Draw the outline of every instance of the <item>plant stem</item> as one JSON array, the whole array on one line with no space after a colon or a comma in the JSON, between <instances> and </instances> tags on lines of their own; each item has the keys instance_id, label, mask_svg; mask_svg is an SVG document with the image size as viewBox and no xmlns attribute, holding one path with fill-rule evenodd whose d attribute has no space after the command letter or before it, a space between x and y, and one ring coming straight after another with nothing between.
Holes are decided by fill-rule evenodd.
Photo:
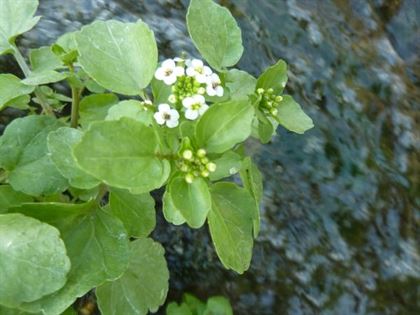
<instances>
[{"instance_id":1,"label":"plant stem","mask_svg":"<svg viewBox=\"0 0 420 315\"><path fill-rule=\"evenodd\" d=\"M72 94L72 98L71 117L71 127L73 128L77 128L78 124L79 112L80 94L81 96L80 90L74 87L71 88Z\"/></svg>"},{"instance_id":2,"label":"plant stem","mask_svg":"<svg viewBox=\"0 0 420 315\"><path fill-rule=\"evenodd\" d=\"M26 78L27 77L31 74L31 71L29 67L24 58L17 47L13 44L13 54L19 66L23 72ZM36 87L34 92L39 101L44 113L54 116L53 110L52 109L48 103L46 98L44 94L42 92L39 87Z\"/></svg>"}]
</instances>

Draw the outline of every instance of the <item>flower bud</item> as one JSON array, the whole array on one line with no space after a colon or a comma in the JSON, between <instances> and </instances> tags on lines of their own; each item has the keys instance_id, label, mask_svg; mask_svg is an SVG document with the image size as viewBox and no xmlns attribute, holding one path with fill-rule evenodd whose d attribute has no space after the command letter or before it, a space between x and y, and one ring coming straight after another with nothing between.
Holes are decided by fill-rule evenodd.
<instances>
[{"instance_id":1,"label":"flower bud","mask_svg":"<svg viewBox=\"0 0 420 315\"><path fill-rule=\"evenodd\" d=\"M204 169L201 173L201 176L204 177L208 177L209 175L209 171L205 170Z\"/></svg>"},{"instance_id":2,"label":"flower bud","mask_svg":"<svg viewBox=\"0 0 420 315\"><path fill-rule=\"evenodd\" d=\"M270 113L274 116L276 116L278 114L278 110L275 108L274 108L270 110Z\"/></svg>"},{"instance_id":3,"label":"flower bud","mask_svg":"<svg viewBox=\"0 0 420 315\"><path fill-rule=\"evenodd\" d=\"M275 101L279 103L280 102L284 99L283 98L282 96L276 96Z\"/></svg>"},{"instance_id":4,"label":"flower bud","mask_svg":"<svg viewBox=\"0 0 420 315\"><path fill-rule=\"evenodd\" d=\"M209 159L205 157L204 158L200 158L202 159L200 160L202 164L207 164L209 161Z\"/></svg>"},{"instance_id":5,"label":"flower bud","mask_svg":"<svg viewBox=\"0 0 420 315\"><path fill-rule=\"evenodd\" d=\"M189 175L188 173L185 177L186 182L189 184L190 184L194 181L194 177L193 175L189 173Z\"/></svg>"},{"instance_id":6,"label":"flower bud","mask_svg":"<svg viewBox=\"0 0 420 315\"><path fill-rule=\"evenodd\" d=\"M206 151L203 149L199 149L197 152L197 156L201 158L205 157L206 155Z\"/></svg>"},{"instance_id":7,"label":"flower bud","mask_svg":"<svg viewBox=\"0 0 420 315\"><path fill-rule=\"evenodd\" d=\"M257 91L258 94L262 94L266 91L262 88L258 88Z\"/></svg>"},{"instance_id":8,"label":"flower bud","mask_svg":"<svg viewBox=\"0 0 420 315\"><path fill-rule=\"evenodd\" d=\"M193 152L192 151L187 149L186 151L185 149L182 153L183 158L187 160L191 160L193 156Z\"/></svg>"},{"instance_id":9,"label":"flower bud","mask_svg":"<svg viewBox=\"0 0 420 315\"><path fill-rule=\"evenodd\" d=\"M198 87L197 93L202 95L205 94L206 91L204 87L200 87L199 89Z\"/></svg>"},{"instance_id":10,"label":"flower bud","mask_svg":"<svg viewBox=\"0 0 420 315\"><path fill-rule=\"evenodd\" d=\"M267 91L268 94L273 94L274 92L275 91L271 88L270 87Z\"/></svg>"},{"instance_id":11,"label":"flower bud","mask_svg":"<svg viewBox=\"0 0 420 315\"><path fill-rule=\"evenodd\" d=\"M172 94L168 97L168 101L172 103L175 103L176 101L176 96L173 94Z\"/></svg>"},{"instance_id":12,"label":"flower bud","mask_svg":"<svg viewBox=\"0 0 420 315\"><path fill-rule=\"evenodd\" d=\"M206 165L206 166L208 170L208 171L213 172L215 172L216 168L216 164L212 162L211 162Z\"/></svg>"}]
</instances>

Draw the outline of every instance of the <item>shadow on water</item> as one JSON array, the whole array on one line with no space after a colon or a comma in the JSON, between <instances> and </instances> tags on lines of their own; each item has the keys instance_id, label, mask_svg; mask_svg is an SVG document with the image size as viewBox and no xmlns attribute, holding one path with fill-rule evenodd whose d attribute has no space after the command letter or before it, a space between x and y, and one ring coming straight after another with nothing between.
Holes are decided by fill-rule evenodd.
<instances>
[{"instance_id":1,"label":"shadow on water","mask_svg":"<svg viewBox=\"0 0 420 315\"><path fill-rule=\"evenodd\" d=\"M256 75L279 58L285 59L290 65L287 92L293 95L313 118L317 127L300 137L281 130L266 147L251 141L248 147L262 170L265 182L261 233L255 245L251 269L243 277L224 270L215 255L206 229L194 231L181 227L172 227L162 221L153 236L165 244L171 272L170 300L179 298L183 291L191 291L203 298L217 293L229 296L238 314L420 314L420 229L419 158L420 56L420 1L414 0L328 0L322 1L300 0L232 0L223 2L236 16L243 31L245 53L238 66ZM163 0L71 0L67 1L41 0L40 14L44 16L39 26L21 39L20 44L28 48L50 43L63 32L75 30L97 18L131 21L142 18L154 29L162 56L171 57L183 50L195 55L196 51L188 39L184 19L187 1ZM10 59L1 58L0 71L16 69ZM13 112L5 111L0 121L4 123Z\"/></svg>"}]
</instances>

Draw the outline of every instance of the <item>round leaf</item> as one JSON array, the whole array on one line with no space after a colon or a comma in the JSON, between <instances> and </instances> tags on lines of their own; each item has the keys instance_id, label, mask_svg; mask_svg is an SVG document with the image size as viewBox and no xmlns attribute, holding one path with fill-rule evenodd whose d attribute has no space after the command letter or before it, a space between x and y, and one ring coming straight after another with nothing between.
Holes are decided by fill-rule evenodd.
<instances>
[{"instance_id":1,"label":"round leaf","mask_svg":"<svg viewBox=\"0 0 420 315\"><path fill-rule=\"evenodd\" d=\"M215 153L222 153L233 147L234 145L247 139L251 133L251 125L254 114L254 107L250 105L250 103L245 100L240 100L238 101L231 101L212 105L206 112L199 121L196 127L196 136L199 144L210 152Z\"/></svg>"},{"instance_id":2,"label":"round leaf","mask_svg":"<svg viewBox=\"0 0 420 315\"><path fill-rule=\"evenodd\" d=\"M0 74L0 111L8 103L13 100L23 95L30 94L35 88L23 84L19 78L11 74Z\"/></svg>"},{"instance_id":3,"label":"round leaf","mask_svg":"<svg viewBox=\"0 0 420 315\"><path fill-rule=\"evenodd\" d=\"M289 95L284 95L282 101L277 108L278 110L277 118L279 123L284 127L289 130L299 134L303 134L306 131L314 127L312 119L304 112L299 104Z\"/></svg>"},{"instance_id":4,"label":"round leaf","mask_svg":"<svg viewBox=\"0 0 420 315\"><path fill-rule=\"evenodd\" d=\"M285 61L279 60L276 64L266 69L261 75L258 79L257 84L257 88L262 88L266 89L272 88L277 95L282 93L284 88L286 85L288 77L287 76L287 65Z\"/></svg>"},{"instance_id":5,"label":"round leaf","mask_svg":"<svg viewBox=\"0 0 420 315\"><path fill-rule=\"evenodd\" d=\"M221 261L226 268L232 269L241 274L249 268L252 255L253 239L253 222L256 204L251 195L244 189L239 187L232 183L220 182L211 187L212 203L212 207L208 217L208 222L212 239L217 253Z\"/></svg>"},{"instance_id":6,"label":"round leaf","mask_svg":"<svg viewBox=\"0 0 420 315\"><path fill-rule=\"evenodd\" d=\"M70 261L66 254L66 249L57 229L47 224L20 214L2 214L0 220L0 303L12 307L24 302L29 302L38 299L59 289L65 284L67 274L70 269Z\"/></svg>"},{"instance_id":7,"label":"round leaf","mask_svg":"<svg viewBox=\"0 0 420 315\"><path fill-rule=\"evenodd\" d=\"M146 24L140 21L133 23L124 23L113 20L108 21L97 21L83 28L76 36L76 40L80 56L79 61L84 70L96 81L102 86L114 92L127 95L138 95L150 82L153 77L157 64L157 47L153 33Z\"/></svg>"},{"instance_id":8,"label":"round leaf","mask_svg":"<svg viewBox=\"0 0 420 315\"><path fill-rule=\"evenodd\" d=\"M109 199L111 213L120 219L123 223L129 235L133 237L144 237L149 235L154 229L156 224L155 203L153 199L149 193L135 195L125 190L112 189Z\"/></svg>"},{"instance_id":9,"label":"round leaf","mask_svg":"<svg viewBox=\"0 0 420 315\"><path fill-rule=\"evenodd\" d=\"M38 0L1 0L0 11L0 55L9 52L13 49L10 44L14 39L17 36L29 30L36 25L40 18L41 17L33 17L34 14L38 6Z\"/></svg>"},{"instance_id":10,"label":"round leaf","mask_svg":"<svg viewBox=\"0 0 420 315\"><path fill-rule=\"evenodd\" d=\"M82 127L87 128L92 121L97 121L104 120L108 113L109 108L118 103L118 97L113 94L93 94L83 98L80 103L80 107L79 112L80 117L79 121Z\"/></svg>"},{"instance_id":11,"label":"round leaf","mask_svg":"<svg viewBox=\"0 0 420 315\"><path fill-rule=\"evenodd\" d=\"M160 159L156 156L156 152L159 146L158 139L153 129L139 122L127 118L123 118L117 121L105 121L92 123L79 144L74 147L74 154L78 163L84 170L112 187L135 190L137 194L147 192L162 186L166 180L169 174L170 166L168 162Z\"/></svg>"},{"instance_id":12,"label":"round leaf","mask_svg":"<svg viewBox=\"0 0 420 315\"><path fill-rule=\"evenodd\" d=\"M207 217L207 215L211 207L211 198L207 183L203 178L195 178L191 184L186 182L184 178L178 177L171 181L169 185L169 192L174 206L179 210L189 226L193 228L200 228L204 223Z\"/></svg>"},{"instance_id":13,"label":"round leaf","mask_svg":"<svg viewBox=\"0 0 420 315\"><path fill-rule=\"evenodd\" d=\"M129 253L129 244L126 232L121 221L101 209L96 209L93 202L85 204L38 204L22 205L18 210L42 218L47 222L59 228L72 265L66 285L58 291L33 302L20 305L21 309L35 314L42 310L42 314L51 315L60 314L67 308L79 297L108 280L114 280L120 277L127 268Z\"/></svg>"},{"instance_id":14,"label":"round leaf","mask_svg":"<svg viewBox=\"0 0 420 315\"><path fill-rule=\"evenodd\" d=\"M63 123L51 117L45 116L29 116L16 119L8 125L3 135L0 139L0 166L9 171L9 181L14 190L20 191L33 196L38 196L44 194L49 195L66 190L67 184L67 180L61 175L48 155L47 141L47 137L49 133L63 126Z\"/></svg>"},{"instance_id":15,"label":"round leaf","mask_svg":"<svg viewBox=\"0 0 420 315\"><path fill-rule=\"evenodd\" d=\"M212 67L220 71L224 68L235 65L242 56L243 51L241 31L229 10L217 4L211 0L191 0L187 15L187 24L189 33L195 45L201 54Z\"/></svg>"},{"instance_id":16,"label":"round leaf","mask_svg":"<svg viewBox=\"0 0 420 315\"><path fill-rule=\"evenodd\" d=\"M96 289L96 294L98 301L99 308L103 315L116 314L129 314L146 315L149 311L154 312L164 303L168 290L168 285L169 273L164 255L164 249L160 244L148 238L142 238L131 243L131 255L129 267L122 277L115 281L106 283Z\"/></svg>"},{"instance_id":17,"label":"round leaf","mask_svg":"<svg viewBox=\"0 0 420 315\"><path fill-rule=\"evenodd\" d=\"M62 127L48 135L48 148L51 155L51 159L61 174L68 179L71 186L82 189L90 189L100 184L100 181L96 179L81 169L75 161L72 155L72 147L81 140L83 133L79 130L67 127Z\"/></svg>"}]
</instances>

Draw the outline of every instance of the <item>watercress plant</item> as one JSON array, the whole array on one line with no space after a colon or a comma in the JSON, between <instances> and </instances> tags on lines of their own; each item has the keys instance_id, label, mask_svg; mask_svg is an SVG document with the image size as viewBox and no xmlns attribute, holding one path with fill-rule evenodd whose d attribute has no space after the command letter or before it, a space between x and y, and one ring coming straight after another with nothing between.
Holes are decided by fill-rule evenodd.
<instances>
[{"instance_id":1,"label":"watercress plant","mask_svg":"<svg viewBox=\"0 0 420 315\"><path fill-rule=\"evenodd\" d=\"M155 226L155 203L149 192L163 189L163 215L168 222L177 225L186 224L192 228L200 228L207 222L217 254L225 267L241 274L249 268L254 240L259 230L259 205L262 195L261 175L251 158L246 156L243 143L251 136L267 144L279 124L292 132L303 133L314 125L291 96L282 94L287 80L286 62L280 60L256 78L244 71L231 68L239 61L243 52L241 31L229 11L211 0L191 0L187 15L188 30L193 42L205 61L184 55L158 63L158 51L153 32L144 22L96 21L78 31L62 35L53 45L30 50L28 64L16 45L16 37L35 26L40 17L34 17L38 0L3 0L0 9L0 54L13 54L26 78L0 73L0 109L15 107L27 111L27 116L13 120L0 138L0 314L62 314L78 298L95 288L98 304L102 314L144 314L155 311L164 303L168 289L169 274L162 246L149 236ZM54 91L52 83L65 81L71 89L71 98ZM238 174L242 185L228 179Z\"/></svg>"}]
</instances>

